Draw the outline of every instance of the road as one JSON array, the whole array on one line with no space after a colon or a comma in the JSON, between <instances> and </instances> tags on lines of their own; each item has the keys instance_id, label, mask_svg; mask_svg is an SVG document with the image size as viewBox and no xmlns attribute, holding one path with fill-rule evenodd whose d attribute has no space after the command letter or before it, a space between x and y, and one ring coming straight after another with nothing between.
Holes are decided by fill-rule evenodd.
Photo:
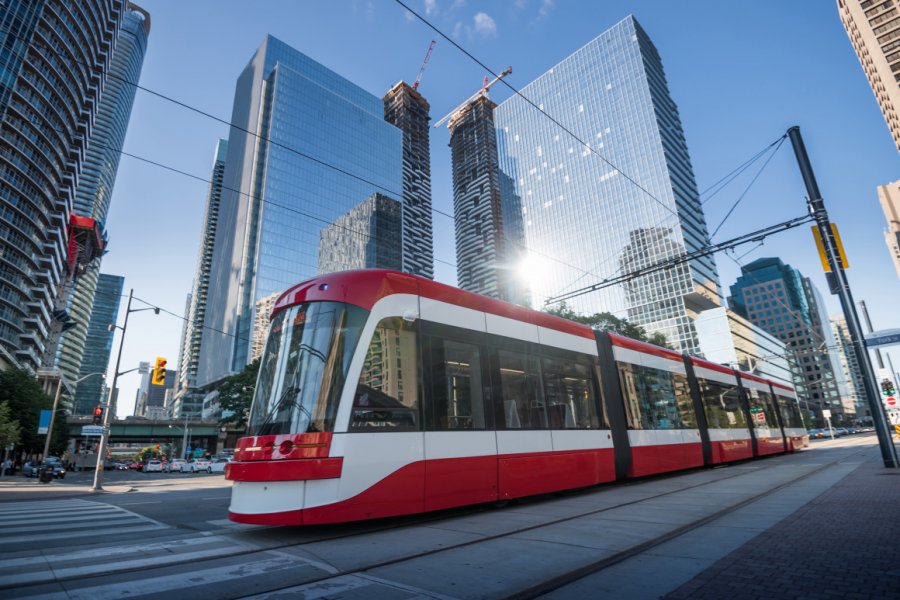
<instances>
[{"instance_id":1,"label":"road","mask_svg":"<svg viewBox=\"0 0 900 600\"><path fill-rule=\"evenodd\" d=\"M18 500L10 487L0 487L0 598L138 598L165 595L170 598L304 597L309 598L413 598L532 597L549 592L555 598L584 597L586 587L607 590L611 598L626 583L637 587L617 597L656 597L676 589L715 561L806 505L878 453L874 435L815 442L808 452L717 468L524 500L500 509L481 506L364 523L298 528L270 528L232 524L227 520L228 484L221 476L115 473L106 478L109 488L137 491L100 495L76 494L63 498L51 494L80 488L90 474L77 474L40 499ZM635 563L655 577L635 576Z\"/></svg>"}]
</instances>

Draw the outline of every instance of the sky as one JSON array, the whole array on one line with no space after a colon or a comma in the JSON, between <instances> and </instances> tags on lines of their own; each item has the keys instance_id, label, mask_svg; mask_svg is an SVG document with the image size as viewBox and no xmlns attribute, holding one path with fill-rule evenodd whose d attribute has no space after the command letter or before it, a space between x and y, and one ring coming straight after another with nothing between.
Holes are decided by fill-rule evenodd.
<instances>
[{"instance_id":1,"label":"sky","mask_svg":"<svg viewBox=\"0 0 900 600\"><path fill-rule=\"evenodd\" d=\"M850 264L848 275L855 300L866 300L876 329L900 327L896 309L900 283L882 236L886 226L875 187L900 179L900 157L839 18L836 2L661 0L622 1L526 0L408 0L409 5L495 72L512 65L511 85L521 88L629 14L635 15L660 52L672 97L678 106L697 182L701 192L794 126L799 124L831 219L839 226ZM399 80L414 81L434 32L392 0L265 1L211 0L139 0L151 15L151 32L140 85L229 121L236 79L266 34L270 33L379 97ZM195 273L207 184L123 156L107 223L110 243L100 271L125 276L125 293L182 316ZM123 150L208 179L216 141L229 133L225 125L143 91L138 90ZM784 144L712 241L721 241L805 213L805 191L790 145ZM418 90L429 100L435 122L480 88L485 71L446 40L439 38ZM130 314L120 372L161 355L175 366L183 321L164 312L146 311ZM805 226L770 238L741 261L776 255L811 278L825 296L830 314L840 314L839 302L828 293L810 231ZM446 128L431 130L433 208L452 215L451 163ZM435 213L435 279L450 284L456 283L452 220ZM714 230L747 186L755 168L706 203L706 220ZM119 416L131 414L140 377L135 373L119 377ZM731 257L716 255L724 291L741 272ZM502 101L511 93L498 84L490 91L494 101ZM117 330L110 368L110 381L120 334ZM124 297L118 320L123 324ZM146 306L135 299L132 309ZM900 368L900 350L893 361Z\"/></svg>"}]
</instances>

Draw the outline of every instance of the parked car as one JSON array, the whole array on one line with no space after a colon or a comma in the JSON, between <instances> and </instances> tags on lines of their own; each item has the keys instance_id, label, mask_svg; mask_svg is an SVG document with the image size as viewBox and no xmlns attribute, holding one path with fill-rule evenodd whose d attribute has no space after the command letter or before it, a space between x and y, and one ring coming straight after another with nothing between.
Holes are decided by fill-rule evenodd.
<instances>
[{"instance_id":1,"label":"parked car","mask_svg":"<svg viewBox=\"0 0 900 600\"><path fill-rule=\"evenodd\" d=\"M53 472L53 477L60 479L64 478L66 473L65 469L59 459L51 460L53 457L45 462L28 461L23 466L22 472L25 477L39 477L41 468L46 464L52 468Z\"/></svg>"},{"instance_id":2,"label":"parked car","mask_svg":"<svg viewBox=\"0 0 900 600\"><path fill-rule=\"evenodd\" d=\"M209 459L202 458L198 458L187 461L182 467L181 472L191 472L189 473L202 472L207 471L210 463Z\"/></svg>"},{"instance_id":3,"label":"parked car","mask_svg":"<svg viewBox=\"0 0 900 600\"><path fill-rule=\"evenodd\" d=\"M224 473L227 464L234 461L230 458L214 458L210 463L207 469L207 473Z\"/></svg>"},{"instance_id":4,"label":"parked car","mask_svg":"<svg viewBox=\"0 0 900 600\"><path fill-rule=\"evenodd\" d=\"M811 439L820 439L826 437L826 432L819 428L816 428L808 430L808 434Z\"/></svg>"},{"instance_id":5,"label":"parked car","mask_svg":"<svg viewBox=\"0 0 900 600\"><path fill-rule=\"evenodd\" d=\"M834 433L835 437L837 437L849 435L849 432L847 428L843 427L837 427L835 428L834 429Z\"/></svg>"},{"instance_id":6,"label":"parked car","mask_svg":"<svg viewBox=\"0 0 900 600\"><path fill-rule=\"evenodd\" d=\"M114 465L115 470L120 471L118 470L123 470L127 471L130 468L127 463L119 462L115 462Z\"/></svg>"},{"instance_id":7,"label":"parked car","mask_svg":"<svg viewBox=\"0 0 900 600\"><path fill-rule=\"evenodd\" d=\"M147 473L152 472L163 472L163 467L162 462L158 459L150 459L146 464L142 470Z\"/></svg>"},{"instance_id":8,"label":"parked car","mask_svg":"<svg viewBox=\"0 0 900 600\"><path fill-rule=\"evenodd\" d=\"M163 470L168 473L175 472L181 472L183 465L186 461L183 459L172 459L165 464Z\"/></svg>"}]
</instances>

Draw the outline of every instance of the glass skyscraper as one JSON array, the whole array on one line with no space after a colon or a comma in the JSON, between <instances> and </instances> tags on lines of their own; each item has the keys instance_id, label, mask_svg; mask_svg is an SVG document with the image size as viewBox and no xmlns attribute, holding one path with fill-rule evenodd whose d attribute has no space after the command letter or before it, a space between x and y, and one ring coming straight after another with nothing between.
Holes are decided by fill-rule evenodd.
<instances>
[{"instance_id":1,"label":"glass skyscraper","mask_svg":"<svg viewBox=\"0 0 900 600\"><path fill-rule=\"evenodd\" d=\"M58 294L68 275L66 267L68 225L75 198L75 188L87 149L87 132L91 130L101 101L120 26L126 11L124 0L87 0L76 2L61 0L7 0L0 5L0 137L0 259L0 351L5 362L16 363L35 371L53 361L62 321L54 318L54 310L61 308Z\"/></svg>"},{"instance_id":2,"label":"glass skyscraper","mask_svg":"<svg viewBox=\"0 0 900 600\"><path fill-rule=\"evenodd\" d=\"M257 138L233 126L229 135L222 199L216 236L197 382L202 386L243 368L249 359L256 301L316 274L320 231L377 191L399 201L402 197L402 131L385 121L383 101L272 36L267 36L237 81L231 122L246 130L260 133Z\"/></svg>"},{"instance_id":3,"label":"glass skyscraper","mask_svg":"<svg viewBox=\"0 0 900 600\"><path fill-rule=\"evenodd\" d=\"M102 223L106 221L120 158L137 88L129 83L139 81L150 32L150 16L145 10L129 2L117 39L110 68L111 76L107 80L89 141L75 195L73 210L75 214L90 217ZM75 325L62 336L57 351L56 364L71 381L79 371L86 339L94 292L97 287L99 264L94 268L88 269L76 280L68 298L68 311Z\"/></svg>"},{"instance_id":4,"label":"glass skyscraper","mask_svg":"<svg viewBox=\"0 0 900 600\"><path fill-rule=\"evenodd\" d=\"M92 373L106 373L108 367L114 335L109 326L116 323L125 278L116 275L100 274L97 280L81 363L79 378ZM77 385L72 413L78 415L90 415L96 405L103 401L104 380L97 375L86 379Z\"/></svg>"},{"instance_id":5,"label":"glass skyscraper","mask_svg":"<svg viewBox=\"0 0 900 600\"><path fill-rule=\"evenodd\" d=\"M325 273L356 269L381 269L402 270L402 216L401 203L387 196L376 193L339 218L331 225L321 229L319 243L318 272Z\"/></svg>"},{"instance_id":6,"label":"glass skyscraper","mask_svg":"<svg viewBox=\"0 0 900 600\"><path fill-rule=\"evenodd\" d=\"M544 300L706 246L709 237L677 108L669 93L660 56L649 37L630 15L521 89L521 93L575 134L578 140L516 95L503 102L494 110L501 177L510 183L504 192L504 205L521 203L526 252L521 270L528 273L532 302L540 307ZM712 258L698 258L673 268L574 298L568 306L582 313L607 311L665 335L670 345L682 351L700 353L694 319L700 311L721 305L718 275Z\"/></svg>"}]
</instances>

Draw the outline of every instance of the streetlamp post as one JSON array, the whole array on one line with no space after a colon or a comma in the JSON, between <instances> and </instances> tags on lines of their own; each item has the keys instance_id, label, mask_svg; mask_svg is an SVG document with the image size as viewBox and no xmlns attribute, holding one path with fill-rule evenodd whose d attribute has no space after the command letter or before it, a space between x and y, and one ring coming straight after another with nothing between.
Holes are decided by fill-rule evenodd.
<instances>
[{"instance_id":1,"label":"streetlamp post","mask_svg":"<svg viewBox=\"0 0 900 600\"><path fill-rule=\"evenodd\" d=\"M102 483L106 449L108 445L108 440L110 433L110 414L114 409L114 401L118 376L132 371L136 369L123 372L119 372L125 335L127 328L129 313L152 310L159 315L159 308L155 307L136 309L130 309L133 297L133 289L130 289L123 326L120 328L122 332L112 383L109 392L106 409L103 416L103 430L100 441L92 488L92 492L102 491ZM119 327L114 324L110 324L110 331Z\"/></svg>"},{"instance_id":2,"label":"streetlamp post","mask_svg":"<svg viewBox=\"0 0 900 600\"><path fill-rule=\"evenodd\" d=\"M185 423L183 428L183 436L181 452L182 458L187 459L187 445L189 428L188 427L188 422L189 416L186 412L185 417ZM170 424L169 427L170 429L177 428L177 427Z\"/></svg>"},{"instance_id":3,"label":"streetlamp post","mask_svg":"<svg viewBox=\"0 0 900 600\"><path fill-rule=\"evenodd\" d=\"M53 405L52 408L51 417L42 456L42 460L46 460L49 452L49 448L55 420L55 416L61 395L62 383L62 377L61 374L57 384ZM84 376L74 381L72 385L76 385L79 383L92 376L99 375L105 379L105 373L101 372L95 372Z\"/></svg>"}]
</instances>

